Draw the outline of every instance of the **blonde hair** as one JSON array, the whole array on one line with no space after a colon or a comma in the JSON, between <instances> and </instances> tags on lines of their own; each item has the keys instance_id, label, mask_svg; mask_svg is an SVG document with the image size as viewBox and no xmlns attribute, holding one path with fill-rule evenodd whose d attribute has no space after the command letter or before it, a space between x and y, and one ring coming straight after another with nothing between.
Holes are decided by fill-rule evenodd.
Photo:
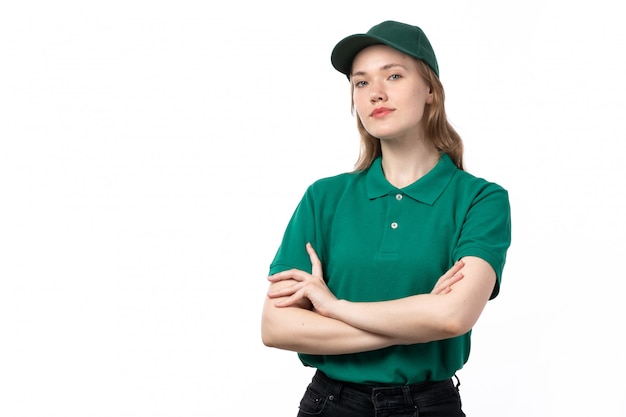
<instances>
[{"instance_id":1,"label":"blonde hair","mask_svg":"<svg viewBox=\"0 0 626 417\"><path fill-rule=\"evenodd\" d=\"M425 140L431 143L439 152L448 154L451 159L459 169L463 170L463 143L460 136L447 120L444 103L445 97L443 86L437 76L427 64L420 60L416 60L418 71L433 93L433 102L425 106L424 112L425 124ZM357 115L357 125L361 140L361 147L354 171L361 171L369 168L375 159L381 155L381 148L380 139L376 138L367 132ZM354 102L352 102L352 111L354 115ZM354 88L351 83L351 95Z\"/></svg>"}]
</instances>

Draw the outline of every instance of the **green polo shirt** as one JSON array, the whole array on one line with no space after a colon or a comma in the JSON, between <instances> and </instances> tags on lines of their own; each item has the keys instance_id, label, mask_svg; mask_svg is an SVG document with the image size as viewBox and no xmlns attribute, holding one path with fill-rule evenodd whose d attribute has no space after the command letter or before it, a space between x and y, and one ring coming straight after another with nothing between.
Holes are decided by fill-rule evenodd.
<instances>
[{"instance_id":1,"label":"green polo shirt","mask_svg":"<svg viewBox=\"0 0 626 417\"><path fill-rule=\"evenodd\" d=\"M511 239L510 209L507 191L500 186L458 169L447 155L443 154L438 163L431 171L414 183L402 189L394 187L384 177L379 157L367 171L346 173L316 181L307 190L289 222L281 244L270 267L270 275L293 267L311 272L311 264L304 245L311 241L322 262L325 278L330 289L338 298L357 302L390 300L430 292L438 278L463 256L477 256L488 262L496 272L497 280L491 298L498 295L507 250ZM400 385L449 379L469 358L471 332L461 336L435 342L391 347L362 353L339 355L318 355L298 354L302 363L319 369L332 378L355 383Z\"/></svg>"}]
</instances>

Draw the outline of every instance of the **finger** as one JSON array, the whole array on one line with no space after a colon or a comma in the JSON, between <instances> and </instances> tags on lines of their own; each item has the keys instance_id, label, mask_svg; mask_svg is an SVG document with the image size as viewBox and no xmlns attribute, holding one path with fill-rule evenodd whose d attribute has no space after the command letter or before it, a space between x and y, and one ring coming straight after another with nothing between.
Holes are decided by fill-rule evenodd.
<instances>
[{"instance_id":1,"label":"finger","mask_svg":"<svg viewBox=\"0 0 626 417\"><path fill-rule=\"evenodd\" d=\"M300 291L293 294L288 298L275 302L275 306L278 307L288 307L297 304L297 302L303 298L304 297L300 295Z\"/></svg>"},{"instance_id":2,"label":"finger","mask_svg":"<svg viewBox=\"0 0 626 417\"><path fill-rule=\"evenodd\" d=\"M463 278L463 272L458 272L452 276L448 278L443 277L438 281L433 289L432 293L437 294L441 294L446 293L451 291L451 286Z\"/></svg>"},{"instance_id":3,"label":"finger","mask_svg":"<svg viewBox=\"0 0 626 417\"><path fill-rule=\"evenodd\" d=\"M464 263L462 260L458 260L444 275L443 278L448 278L452 277L464 267Z\"/></svg>"},{"instance_id":4,"label":"finger","mask_svg":"<svg viewBox=\"0 0 626 417\"><path fill-rule=\"evenodd\" d=\"M271 282L277 282L292 279L297 281L301 281L304 279L303 275L303 271L294 269L284 271L268 276L268 280Z\"/></svg>"},{"instance_id":5,"label":"finger","mask_svg":"<svg viewBox=\"0 0 626 417\"><path fill-rule=\"evenodd\" d=\"M462 272L457 272L457 273L451 276L444 279L442 278L438 284L438 286L443 287L448 287L459 281L464 276Z\"/></svg>"},{"instance_id":6,"label":"finger","mask_svg":"<svg viewBox=\"0 0 626 417\"><path fill-rule=\"evenodd\" d=\"M267 294L268 298L278 298L292 295L299 290L302 286L297 284L295 284L286 287L274 290L269 290Z\"/></svg>"},{"instance_id":7,"label":"finger","mask_svg":"<svg viewBox=\"0 0 626 417\"><path fill-rule=\"evenodd\" d=\"M441 276L436 284L436 286L446 285L449 280L453 279L453 280L457 278L456 274L457 274L461 271L464 266L463 260L459 260L447 271Z\"/></svg>"},{"instance_id":8,"label":"finger","mask_svg":"<svg viewBox=\"0 0 626 417\"><path fill-rule=\"evenodd\" d=\"M318 256L311 243L307 243L306 246L307 253L309 254L312 265L312 275L321 276L323 275L322 266L321 262Z\"/></svg>"},{"instance_id":9,"label":"finger","mask_svg":"<svg viewBox=\"0 0 626 417\"><path fill-rule=\"evenodd\" d=\"M461 272L457 272L457 273L447 280L446 279L446 283L445 283L447 287L451 287L451 286L459 281L463 278L464 278L464 274Z\"/></svg>"}]
</instances>

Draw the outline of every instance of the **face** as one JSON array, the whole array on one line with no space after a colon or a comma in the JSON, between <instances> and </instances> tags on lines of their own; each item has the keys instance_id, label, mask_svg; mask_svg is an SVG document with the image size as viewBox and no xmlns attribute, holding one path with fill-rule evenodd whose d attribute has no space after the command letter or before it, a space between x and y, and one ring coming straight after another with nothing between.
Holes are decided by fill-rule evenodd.
<instances>
[{"instance_id":1,"label":"face","mask_svg":"<svg viewBox=\"0 0 626 417\"><path fill-rule=\"evenodd\" d=\"M352 69L351 80L353 91L353 101L356 112L366 130L373 136L382 140L421 138L424 130L423 119L425 105L432 103L433 97L430 89L418 72L416 61L412 58L386 45L375 45L364 49L354 58Z\"/></svg>"}]
</instances>

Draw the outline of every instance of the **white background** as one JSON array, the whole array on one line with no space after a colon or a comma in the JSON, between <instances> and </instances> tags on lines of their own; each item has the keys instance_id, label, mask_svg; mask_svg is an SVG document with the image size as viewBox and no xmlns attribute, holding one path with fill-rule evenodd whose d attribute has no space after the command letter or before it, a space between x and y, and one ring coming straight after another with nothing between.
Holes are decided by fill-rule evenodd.
<instances>
[{"instance_id":1,"label":"white background","mask_svg":"<svg viewBox=\"0 0 626 417\"><path fill-rule=\"evenodd\" d=\"M513 2L357 1L326 4L291 1L122 1L92 2L87 1L4 1L0 12L0 416L131 417L246 415L293 416L313 370L302 368L294 353L268 349L261 344L259 326L268 268L288 219L309 182L351 169L357 157L358 137L351 112L347 80L330 66L330 49L344 36L365 31L382 20L393 19L422 26L436 50L447 97L448 116L465 140L467 170L508 188L513 210L513 239L499 297L489 304L475 329L471 359L459 374L466 413L470 416L547 416L570 415L622 416L626 413L622 287L625 221L623 149L626 106L626 34L618 2L535 1Z\"/></svg>"}]
</instances>

